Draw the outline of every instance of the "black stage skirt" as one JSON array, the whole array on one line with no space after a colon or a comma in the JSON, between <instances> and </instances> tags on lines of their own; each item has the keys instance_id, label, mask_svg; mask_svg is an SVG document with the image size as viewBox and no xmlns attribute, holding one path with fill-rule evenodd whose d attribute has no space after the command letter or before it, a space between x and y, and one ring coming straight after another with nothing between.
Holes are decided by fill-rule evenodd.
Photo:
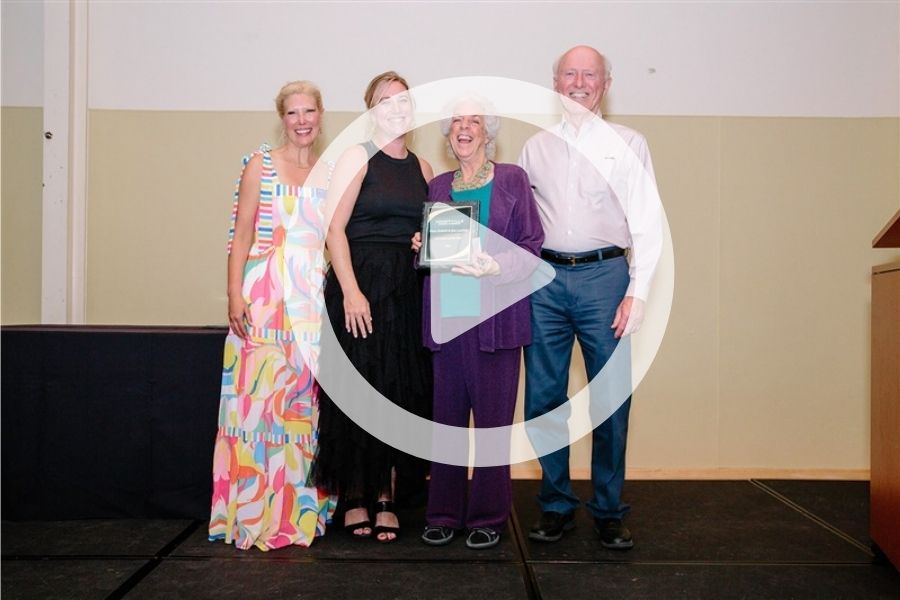
<instances>
[{"instance_id":1,"label":"black stage skirt","mask_svg":"<svg viewBox=\"0 0 900 600\"><path fill-rule=\"evenodd\" d=\"M399 406L417 415L431 419L432 380L430 352L422 344L422 276L413 267L414 256L408 244L365 242L351 243L351 261L359 287L368 300L373 321L373 334L356 338L344 328L343 292L332 268L327 272L324 291L326 309L339 344L357 370L375 389ZM319 397L319 433L315 475L316 483L346 499L362 498L369 501L392 485L392 470L396 470L395 499L399 504L418 504L423 501L429 462L399 451L375 438L345 415L323 389ZM328 355L323 341L323 358Z\"/></svg>"}]
</instances>

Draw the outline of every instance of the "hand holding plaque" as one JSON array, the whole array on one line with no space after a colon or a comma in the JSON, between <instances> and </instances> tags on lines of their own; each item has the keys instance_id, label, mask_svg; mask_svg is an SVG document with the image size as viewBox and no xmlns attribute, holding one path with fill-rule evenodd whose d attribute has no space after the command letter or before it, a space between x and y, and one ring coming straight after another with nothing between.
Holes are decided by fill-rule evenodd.
<instances>
[{"instance_id":1,"label":"hand holding plaque","mask_svg":"<svg viewBox=\"0 0 900 600\"><path fill-rule=\"evenodd\" d=\"M422 245L419 254L418 268L447 269L469 264L473 261L476 250L475 243L479 238L478 223L479 207L478 202L427 202L423 210Z\"/></svg>"},{"instance_id":2,"label":"hand holding plaque","mask_svg":"<svg viewBox=\"0 0 900 600\"><path fill-rule=\"evenodd\" d=\"M475 240L474 244L475 248L471 262L465 264L452 267L451 271L456 274L461 275L465 275L478 278L500 274L500 265L493 257L481 251L480 248L479 240Z\"/></svg>"}]
</instances>

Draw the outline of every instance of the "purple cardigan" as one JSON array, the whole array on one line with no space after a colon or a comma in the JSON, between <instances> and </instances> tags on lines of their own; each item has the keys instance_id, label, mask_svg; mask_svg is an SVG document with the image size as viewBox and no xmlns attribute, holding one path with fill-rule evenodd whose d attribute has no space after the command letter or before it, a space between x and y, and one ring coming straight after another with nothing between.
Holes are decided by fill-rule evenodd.
<instances>
[{"instance_id":1,"label":"purple cardigan","mask_svg":"<svg viewBox=\"0 0 900 600\"><path fill-rule=\"evenodd\" d=\"M488 226L492 231L534 255L539 256L544 236L537 207L528 178L524 170L513 164L495 163ZM511 349L531 344L531 319L529 298L525 297L481 323L477 327L480 351L492 352L497 349ZM495 277L497 285L516 281L520 285L523 277L530 277L531 267L523 265L517 258L518 252L512 254L494 251L486 244L484 251L492 256L500 266L501 273ZM440 346L432 337L430 312L431 308L431 285L430 276L425 279L423 311L423 334L425 346L434 351L440 350ZM452 171L437 176L429 183L429 200L451 202ZM492 294L482 292L482 311L492 312L493 301Z\"/></svg>"}]
</instances>

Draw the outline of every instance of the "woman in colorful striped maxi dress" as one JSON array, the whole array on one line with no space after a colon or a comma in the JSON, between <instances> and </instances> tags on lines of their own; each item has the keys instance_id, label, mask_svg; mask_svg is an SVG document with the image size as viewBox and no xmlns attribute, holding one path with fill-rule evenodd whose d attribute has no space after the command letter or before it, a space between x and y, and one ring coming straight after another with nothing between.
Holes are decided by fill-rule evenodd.
<instances>
[{"instance_id":1,"label":"woman in colorful striped maxi dress","mask_svg":"<svg viewBox=\"0 0 900 600\"><path fill-rule=\"evenodd\" d=\"M317 390L313 374L317 362L324 272L324 228L322 208L329 169L320 167L310 176L317 159L313 146L319 133L323 109L320 91L309 82L297 81L282 87L275 103L284 128L285 143L274 150L265 145L244 160L244 167L236 190L229 244L228 275L229 333L226 340L218 428L213 461L213 493L208 539L234 543L238 548L267 550L292 545L309 546L315 537L323 534L336 500L309 481L317 440Z\"/></svg>"}]
</instances>

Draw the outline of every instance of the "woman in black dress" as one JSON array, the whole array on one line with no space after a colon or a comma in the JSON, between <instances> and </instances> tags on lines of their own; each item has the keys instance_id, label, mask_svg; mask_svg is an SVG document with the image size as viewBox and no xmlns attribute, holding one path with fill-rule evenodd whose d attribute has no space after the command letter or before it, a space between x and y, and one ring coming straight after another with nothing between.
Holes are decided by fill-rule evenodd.
<instances>
[{"instance_id":1,"label":"woman in black dress","mask_svg":"<svg viewBox=\"0 0 900 600\"><path fill-rule=\"evenodd\" d=\"M432 174L431 166L407 149L406 132L412 125L414 112L406 81L392 70L374 77L366 90L365 101L376 128L371 142L350 148L337 163L333 180L350 181L333 212L326 241L332 259L324 292L329 318L341 347L356 369L374 388L397 405L419 416L430 417L431 377L429 358L421 343L421 278L416 272L409 240L420 228L423 208ZM395 541L400 527L393 507L394 496L411 496L424 490L427 462L401 452L375 438L348 418L324 391L321 395L316 481L341 497L345 529L359 539L374 536L380 543ZM374 528L368 511L374 508Z\"/></svg>"}]
</instances>

